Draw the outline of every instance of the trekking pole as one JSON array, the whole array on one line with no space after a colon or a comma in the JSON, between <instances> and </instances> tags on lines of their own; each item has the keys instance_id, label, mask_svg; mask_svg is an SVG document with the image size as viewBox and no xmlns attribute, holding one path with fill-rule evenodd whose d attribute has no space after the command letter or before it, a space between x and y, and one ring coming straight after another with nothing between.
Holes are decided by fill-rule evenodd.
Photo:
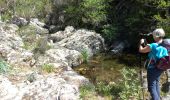
<instances>
[{"instance_id":1,"label":"trekking pole","mask_svg":"<svg viewBox=\"0 0 170 100\"><path fill-rule=\"evenodd\" d=\"M144 93L143 80L143 74L142 61L141 53L139 53L139 58L140 70L140 80L142 91L142 100L146 99L145 98Z\"/></svg>"},{"instance_id":2,"label":"trekking pole","mask_svg":"<svg viewBox=\"0 0 170 100\"><path fill-rule=\"evenodd\" d=\"M142 56L140 55L142 55L139 51L139 57L140 71L140 79L142 90L142 100L146 99L145 98L144 91L144 87L143 86L144 80L143 75L144 77L143 72L142 60ZM144 41L144 46L146 46L147 42L146 43L146 39L144 39L145 43Z\"/></svg>"}]
</instances>

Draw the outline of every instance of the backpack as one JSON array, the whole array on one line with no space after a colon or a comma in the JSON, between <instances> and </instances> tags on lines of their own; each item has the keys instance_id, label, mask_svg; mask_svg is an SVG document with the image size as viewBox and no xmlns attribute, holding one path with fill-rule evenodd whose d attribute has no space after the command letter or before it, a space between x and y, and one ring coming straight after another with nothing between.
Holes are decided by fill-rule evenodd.
<instances>
[{"instance_id":1,"label":"backpack","mask_svg":"<svg viewBox=\"0 0 170 100\"><path fill-rule=\"evenodd\" d=\"M160 44L168 50L168 56L163 57L159 59L156 63L156 66L157 68L165 71L165 70L170 69L170 39L164 39L162 44Z\"/></svg>"}]
</instances>

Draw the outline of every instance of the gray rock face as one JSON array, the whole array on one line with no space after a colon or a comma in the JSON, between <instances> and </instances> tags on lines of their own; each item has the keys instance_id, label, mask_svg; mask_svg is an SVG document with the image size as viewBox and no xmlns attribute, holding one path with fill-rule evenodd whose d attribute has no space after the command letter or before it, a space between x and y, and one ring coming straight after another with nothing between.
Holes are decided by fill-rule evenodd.
<instances>
[{"instance_id":1,"label":"gray rock face","mask_svg":"<svg viewBox=\"0 0 170 100\"><path fill-rule=\"evenodd\" d=\"M10 24L10 25L3 23L0 24L0 30L1 28L0 33L0 57L6 60L8 60L6 61L12 65L17 66L30 66L31 62L35 60L33 60L33 54L29 51L21 48L24 46L24 45L22 41L22 37L21 39L18 34L15 32L19 29L18 28L16 25Z\"/></svg>"},{"instance_id":2,"label":"gray rock face","mask_svg":"<svg viewBox=\"0 0 170 100\"><path fill-rule=\"evenodd\" d=\"M16 17L12 18L12 23L17 25L18 26L25 26L29 23L28 22L26 19L19 17Z\"/></svg>"},{"instance_id":3,"label":"gray rock face","mask_svg":"<svg viewBox=\"0 0 170 100\"><path fill-rule=\"evenodd\" d=\"M112 45L113 49L111 50L113 54L117 55L121 55L124 49L128 47L128 42L126 41L122 41L124 42L117 41L119 42L114 42L116 43Z\"/></svg>"},{"instance_id":4,"label":"gray rock face","mask_svg":"<svg viewBox=\"0 0 170 100\"><path fill-rule=\"evenodd\" d=\"M0 96L2 100L18 100L29 99L40 100L38 99L44 100L48 100L46 99L53 100L78 100L79 98L79 90L77 86L77 84L71 84L66 80L65 80L60 76L49 75L44 77L45 76L39 75L37 75L37 80L31 83L24 81L16 85L13 85L11 81L7 78L3 76L0 76ZM84 78L82 78L80 79L85 80L88 82L88 80ZM66 73L65 75L67 76ZM80 78L79 79L76 80L79 80ZM73 81L72 83L74 83ZM81 84L80 82L79 84Z\"/></svg>"},{"instance_id":5,"label":"gray rock face","mask_svg":"<svg viewBox=\"0 0 170 100\"><path fill-rule=\"evenodd\" d=\"M57 33L55 33L56 35L56 37L53 35L53 40L54 38L54 37L57 39L55 40L60 40L60 41L55 43L54 46L61 46L72 50L76 50L80 52L81 53L85 51L89 56L90 57L99 52L105 49L104 43L104 39L98 34L94 32L86 30L81 29L79 30L75 30L71 27L68 27L64 30L66 31L61 32L61 31ZM63 34L64 40L63 38L61 41L61 39L61 38L59 39L60 34Z\"/></svg>"},{"instance_id":6,"label":"gray rock face","mask_svg":"<svg viewBox=\"0 0 170 100\"><path fill-rule=\"evenodd\" d=\"M89 80L73 71L71 67L79 65L83 62L82 57L82 53L81 55L82 50L87 50L87 55L91 56L103 49L104 40L100 35L94 32L89 31L85 30L75 30L72 26L67 27L64 31L61 31L51 35L48 39L56 42L52 43L46 43L52 46L43 53L45 54L37 55L30 50L23 49L24 44L22 38L18 35L17 30L19 29L18 26L11 24L9 25L5 23L0 23L0 58L3 58L8 63L15 68L19 67L24 68L28 68L29 70L25 72L17 72L12 74L12 76L7 76L0 75L0 98L3 100L21 100L25 99L32 100L71 100L79 100L79 87L85 84L89 84ZM55 72L48 74L43 74L40 69L45 63L51 65L55 68ZM32 20L30 24L37 29L37 27L42 28L43 24L36 20ZM31 66L38 69L31 70ZM38 32L45 34L47 31L42 32ZM18 80L16 82L12 80L12 79ZM21 30L24 32L27 30ZM41 34L40 37L41 39Z\"/></svg>"},{"instance_id":7,"label":"gray rock face","mask_svg":"<svg viewBox=\"0 0 170 100\"><path fill-rule=\"evenodd\" d=\"M42 27L45 25L45 24L41 22L37 19L31 19L29 25L32 26L35 30L37 34L48 34L50 32L46 29Z\"/></svg>"},{"instance_id":8,"label":"gray rock face","mask_svg":"<svg viewBox=\"0 0 170 100\"><path fill-rule=\"evenodd\" d=\"M69 36L73 35L74 30L75 31L74 27L70 26L69 26L67 27L66 27L64 31L59 31L53 34L51 34L49 38L55 42L58 42L65 38L69 37Z\"/></svg>"}]
</instances>

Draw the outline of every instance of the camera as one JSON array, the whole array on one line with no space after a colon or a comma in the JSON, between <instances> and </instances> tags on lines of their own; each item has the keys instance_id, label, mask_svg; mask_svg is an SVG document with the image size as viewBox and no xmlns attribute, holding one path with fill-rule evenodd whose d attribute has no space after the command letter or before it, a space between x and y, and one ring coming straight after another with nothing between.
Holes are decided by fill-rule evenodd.
<instances>
[{"instance_id":1,"label":"camera","mask_svg":"<svg viewBox=\"0 0 170 100\"><path fill-rule=\"evenodd\" d=\"M152 35L152 33L148 33L146 34L140 33L140 38L144 38L145 39Z\"/></svg>"},{"instance_id":2,"label":"camera","mask_svg":"<svg viewBox=\"0 0 170 100\"><path fill-rule=\"evenodd\" d=\"M144 39L145 40L144 44L151 43L154 41L152 37L152 33L148 33L146 34L140 33L139 36L140 34L140 39Z\"/></svg>"}]
</instances>

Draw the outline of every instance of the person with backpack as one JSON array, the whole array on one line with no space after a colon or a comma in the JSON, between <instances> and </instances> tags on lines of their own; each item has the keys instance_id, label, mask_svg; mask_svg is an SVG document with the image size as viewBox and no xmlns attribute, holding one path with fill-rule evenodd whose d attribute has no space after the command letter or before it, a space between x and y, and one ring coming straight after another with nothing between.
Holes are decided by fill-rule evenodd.
<instances>
[{"instance_id":1,"label":"person with backpack","mask_svg":"<svg viewBox=\"0 0 170 100\"><path fill-rule=\"evenodd\" d=\"M168 52L166 48L161 45L159 45L163 42L163 38L165 35L165 33L163 29L161 28L157 28L159 29L155 29L152 33L153 38L155 42L153 43L147 44L147 45L143 47L144 41L145 43L144 39L141 39L140 41L139 52L142 53L148 53L149 63L147 67L147 76L148 86L148 90L152 98L152 100L160 100L160 89L159 82L161 74L164 71L160 69L159 70L156 66L156 63L159 59L163 57L168 56Z\"/></svg>"}]
</instances>

